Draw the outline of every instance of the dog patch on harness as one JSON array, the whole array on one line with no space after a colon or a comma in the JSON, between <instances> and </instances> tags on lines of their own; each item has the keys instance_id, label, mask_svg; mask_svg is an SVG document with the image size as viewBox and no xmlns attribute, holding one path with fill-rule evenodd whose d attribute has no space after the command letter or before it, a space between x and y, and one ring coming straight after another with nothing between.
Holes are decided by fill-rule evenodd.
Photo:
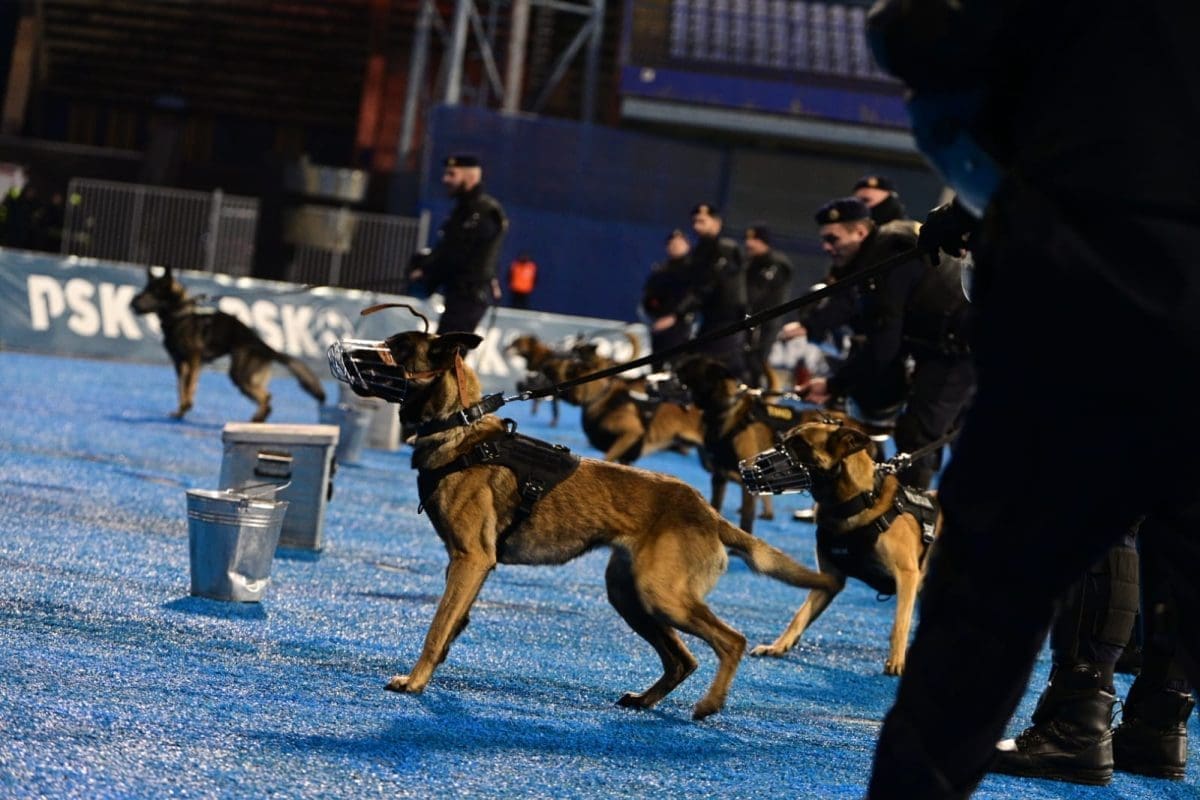
<instances>
[{"instance_id":1,"label":"dog patch on harness","mask_svg":"<svg viewBox=\"0 0 1200 800\"><path fill-rule=\"evenodd\" d=\"M938 504L932 496L920 490L901 485L901 492L896 495L896 507L902 513L909 513L913 515L921 526L923 544L929 545L934 539L936 534L936 526L939 510Z\"/></svg>"}]
</instances>

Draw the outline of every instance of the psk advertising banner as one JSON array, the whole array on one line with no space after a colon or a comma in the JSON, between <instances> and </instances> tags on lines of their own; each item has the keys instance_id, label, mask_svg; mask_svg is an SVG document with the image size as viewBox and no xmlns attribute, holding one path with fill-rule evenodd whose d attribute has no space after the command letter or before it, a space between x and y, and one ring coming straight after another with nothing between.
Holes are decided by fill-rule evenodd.
<instances>
[{"instance_id":1,"label":"psk advertising banner","mask_svg":"<svg viewBox=\"0 0 1200 800\"><path fill-rule=\"evenodd\" d=\"M136 266L0 248L0 348L36 353L108 359L171 363L163 346L159 320L155 314L138 315L130 303L147 282L149 269ZM405 309L389 309L364 317L359 311L377 303L409 303L436 324L441 307L436 298L429 299L232 277L218 274L176 270L174 274L200 308L220 310L238 317L277 350L302 359L324 379L331 379L325 353L330 344L344 337L379 339L400 331L423 329L424 323ZM609 320L497 308L488 312L477 331L485 340L466 360L477 370L486 392L511 392L525 375L523 359L505 352L505 346L520 334L532 334L553 348L566 348L579 341L595 342L599 353L623 362L648 351L648 334L644 326ZM218 369L227 367L227 357L213 363Z\"/></svg>"}]
</instances>

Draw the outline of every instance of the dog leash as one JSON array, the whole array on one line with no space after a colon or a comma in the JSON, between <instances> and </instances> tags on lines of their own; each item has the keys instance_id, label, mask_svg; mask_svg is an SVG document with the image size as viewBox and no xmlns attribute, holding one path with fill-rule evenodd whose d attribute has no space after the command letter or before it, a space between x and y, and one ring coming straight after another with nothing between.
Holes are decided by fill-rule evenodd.
<instances>
[{"instance_id":1,"label":"dog leash","mask_svg":"<svg viewBox=\"0 0 1200 800\"><path fill-rule=\"evenodd\" d=\"M961 428L956 428L941 437L911 452L901 452L877 466L877 471L892 474L905 470L915 462L932 453L936 452L956 438Z\"/></svg>"},{"instance_id":2,"label":"dog leash","mask_svg":"<svg viewBox=\"0 0 1200 800\"><path fill-rule=\"evenodd\" d=\"M805 294L786 302L747 316L742 320L699 336L694 339L636 359L562 382L547 388L523 392L512 399L526 400L549 396L581 384L619 374L628 370L662 361L679 354L693 351L703 345L759 325L764 322L789 312L815 303L843 289L863 283L910 260L922 252L919 247L915 246L898 253L822 288Z\"/></svg>"},{"instance_id":3,"label":"dog leash","mask_svg":"<svg viewBox=\"0 0 1200 800\"><path fill-rule=\"evenodd\" d=\"M817 302L843 289L863 283L909 260L922 252L919 247L915 246L891 256L822 288L805 294L786 302L747 316L742 320L658 352L542 388L519 391L516 395L506 396L502 393L486 394L478 404L465 408L443 419L428 421L424 425L431 430L442 430L461 425L468 425L488 414L493 413L509 402L524 401L557 395L573 387L619 374L635 368L661 361L678 354L692 351L700 346L758 325L765 321ZM416 310L406 304L384 303L364 309L359 314L368 315L384 308L400 306L409 308L416 315ZM901 454L913 459L913 454Z\"/></svg>"}]
</instances>

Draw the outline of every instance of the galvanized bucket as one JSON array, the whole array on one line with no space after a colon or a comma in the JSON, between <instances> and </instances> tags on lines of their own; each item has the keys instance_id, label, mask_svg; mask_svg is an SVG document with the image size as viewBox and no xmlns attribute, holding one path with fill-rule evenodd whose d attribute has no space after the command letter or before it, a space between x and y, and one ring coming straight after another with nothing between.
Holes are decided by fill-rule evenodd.
<instances>
[{"instance_id":1,"label":"galvanized bucket","mask_svg":"<svg viewBox=\"0 0 1200 800\"><path fill-rule=\"evenodd\" d=\"M340 403L336 405L322 406L319 413L319 420L322 424L337 425L339 429L339 436L335 451L335 458L339 464L356 464L360 462L372 419L372 409L348 403Z\"/></svg>"},{"instance_id":2,"label":"galvanized bucket","mask_svg":"<svg viewBox=\"0 0 1200 800\"><path fill-rule=\"evenodd\" d=\"M265 592L288 501L253 496L245 490L192 490L187 491L187 504L191 577L191 594L219 600L258 602ZM272 492L281 487L272 485L267 488Z\"/></svg>"}]
</instances>

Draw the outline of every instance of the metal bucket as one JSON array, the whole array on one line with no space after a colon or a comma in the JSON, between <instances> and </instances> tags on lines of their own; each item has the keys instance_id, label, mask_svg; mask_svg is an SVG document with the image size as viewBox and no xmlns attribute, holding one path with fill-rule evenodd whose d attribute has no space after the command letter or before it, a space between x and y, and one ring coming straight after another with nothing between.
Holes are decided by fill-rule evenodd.
<instances>
[{"instance_id":1,"label":"metal bucket","mask_svg":"<svg viewBox=\"0 0 1200 800\"><path fill-rule=\"evenodd\" d=\"M256 602L261 599L269 582L270 569L279 538L288 501L252 496L240 490L194 490L187 490L191 594L221 600ZM272 492L280 487L270 486Z\"/></svg>"},{"instance_id":2,"label":"metal bucket","mask_svg":"<svg viewBox=\"0 0 1200 800\"><path fill-rule=\"evenodd\" d=\"M349 403L340 403L336 405L322 406L319 413L319 420L322 424L337 425L339 429L339 435L335 451L335 458L339 464L356 464L360 462L372 419L372 410Z\"/></svg>"}]
</instances>

